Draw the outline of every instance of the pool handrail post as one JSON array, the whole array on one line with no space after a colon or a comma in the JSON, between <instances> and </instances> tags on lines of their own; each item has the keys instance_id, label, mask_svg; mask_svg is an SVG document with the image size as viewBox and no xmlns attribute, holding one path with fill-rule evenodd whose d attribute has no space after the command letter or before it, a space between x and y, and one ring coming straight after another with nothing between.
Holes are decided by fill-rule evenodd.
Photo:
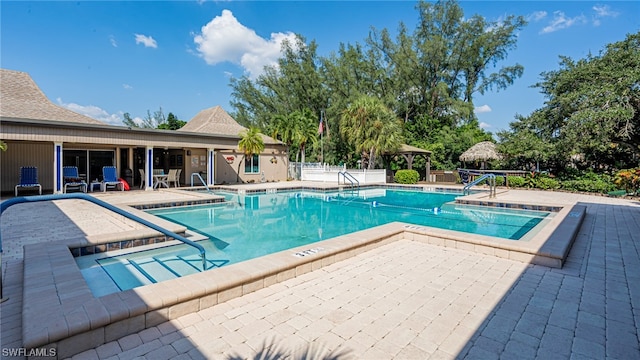
<instances>
[{"instance_id":1,"label":"pool handrail post","mask_svg":"<svg viewBox=\"0 0 640 360\"><path fill-rule=\"evenodd\" d=\"M463 193L465 196L472 186L476 185L482 181L486 179L488 179L489 187L489 197L492 198L496 196L496 178L495 174L489 173L487 173L476 179L463 187Z\"/></svg>"},{"instance_id":2,"label":"pool handrail post","mask_svg":"<svg viewBox=\"0 0 640 360\"><path fill-rule=\"evenodd\" d=\"M184 243L197 249L201 253L203 271L207 270L206 267L206 252L203 246L161 227L104 201L87 194L81 193L68 193L66 194L40 195L25 197L17 197L3 201L0 205L0 215L8 208L13 205L21 203L46 201L72 199L76 199L85 200L107 209L150 228ZM0 253L2 249L2 239L0 233ZM0 288L2 284L0 279Z\"/></svg>"},{"instance_id":3,"label":"pool handrail post","mask_svg":"<svg viewBox=\"0 0 640 360\"><path fill-rule=\"evenodd\" d=\"M191 176L191 187L195 186L193 184L194 176L196 176L201 182L204 186L206 188L207 192L211 193L211 191L206 183L199 173L192 173Z\"/></svg>"}]
</instances>

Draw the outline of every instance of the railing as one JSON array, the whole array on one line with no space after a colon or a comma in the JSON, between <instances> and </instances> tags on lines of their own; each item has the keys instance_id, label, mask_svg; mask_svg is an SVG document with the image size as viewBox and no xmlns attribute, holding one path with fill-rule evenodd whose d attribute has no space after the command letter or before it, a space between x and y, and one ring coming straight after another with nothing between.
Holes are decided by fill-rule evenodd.
<instances>
[{"instance_id":1,"label":"railing","mask_svg":"<svg viewBox=\"0 0 640 360\"><path fill-rule=\"evenodd\" d=\"M42 195L23 197L17 197L3 201L0 205L0 216L8 207L21 203L25 203L45 201L72 199L79 199L88 201L100 206L139 223L170 237L182 242L199 250L202 261L202 267L204 272L206 269L206 251L202 246L177 234L163 228L153 223L139 217L101 200L89 195L81 193L73 193L71 194L64 194ZM2 295L2 270L1 266L2 241L0 233L0 299L5 300Z\"/></svg>"},{"instance_id":2,"label":"railing","mask_svg":"<svg viewBox=\"0 0 640 360\"><path fill-rule=\"evenodd\" d=\"M495 197L496 193L496 176L493 174L486 174L482 176L481 176L465 186L463 189L463 194L467 195L469 192L471 187L478 184L484 180L486 180L489 185L489 196L490 198Z\"/></svg>"},{"instance_id":3,"label":"railing","mask_svg":"<svg viewBox=\"0 0 640 360\"><path fill-rule=\"evenodd\" d=\"M191 187L195 186L194 185L194 176L198 178L200 181L205 187L207 191L207 192L211 193L213 191L211 191L206 183L199 173L192 173L191 176Z\"/></svg>"},{"instance_id":4,"label":"railing","mask_svg":"<svg viewBox=\"0 0 640 360\"><path fill-rule=\"evenodd\" d=\"M352 175L349 172L345 171L339 171L338 174L338 184L340 184L340 176L342 175L344 180L344 184L346 184L347 179L351 184L352 187L354 187L356 183L358 188L360 187L359 181Z\"/></svg>"}]
</instances>

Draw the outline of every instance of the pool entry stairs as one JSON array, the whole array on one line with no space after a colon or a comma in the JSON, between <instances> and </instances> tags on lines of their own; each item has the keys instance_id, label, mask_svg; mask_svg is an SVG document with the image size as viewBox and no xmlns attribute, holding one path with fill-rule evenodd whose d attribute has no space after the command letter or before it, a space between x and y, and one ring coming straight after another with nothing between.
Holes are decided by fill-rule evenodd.
<instances>
[{"instance_id":1,"label":"pool entry stairs","mask_svg":"<svg viewBox=\"0 0 640 360\"><path fill-rule=\"evenodd\" d=\"M200 264L200 259L196 254L190 255L185 255L165 254L167 255L147 256L142 256L134 258L125 258L115 257L99 259L98 262L102 268L116 284L120 290L127 290L136 287L164 281L202 272ZM229 261L223 260L207 260L207 269L210 269L222 266Z\"/></svg>"}]
</instances>

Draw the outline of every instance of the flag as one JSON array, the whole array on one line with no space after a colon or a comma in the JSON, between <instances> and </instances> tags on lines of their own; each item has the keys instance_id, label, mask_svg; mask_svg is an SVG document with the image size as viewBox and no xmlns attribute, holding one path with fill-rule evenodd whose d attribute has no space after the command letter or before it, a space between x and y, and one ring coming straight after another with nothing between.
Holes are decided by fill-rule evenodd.
<instances>
[{"instance_id":1,"label":"flag","mask_svg":"<svg viewBox=\"0 0 640 360\"><path fill-rule=\"evenodd\" d=\"M319 124L318 129L318 135L322 134L324 129L323 124L323 119L321 115Z\"/></svg>"}]
</instances>

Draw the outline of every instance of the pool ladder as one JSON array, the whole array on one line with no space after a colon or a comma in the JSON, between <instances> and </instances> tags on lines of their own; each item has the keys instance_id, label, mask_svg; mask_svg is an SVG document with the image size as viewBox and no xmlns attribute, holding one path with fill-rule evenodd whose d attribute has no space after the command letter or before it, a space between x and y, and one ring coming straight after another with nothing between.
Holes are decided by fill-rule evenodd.
<instances>
[{"instance_id":1,"label":"pool ladder","mask_svg":"<svg viewBox=\"0 0 640 360\"><path fill-rule=\"evenodd\" d=\"M344 180L344 184L346 185L346 182L349 181L351 185L352 188L355 187L359 188L360 186L359 182L353 175L346 171L339 171L338 174L338 184L340 184L340 181L341 175Z\"/></svg>"},{"instance_id":2,"label":"pool ladder","mask_svg":"<svg viewBox=\"0 0 640 360\"><path fill-rule=\"evenodd\" d=\"M470 192L470 188L478 184L484 180L487 180L487 182L489 186L489 197L492 198L496 196L496 176L493 174L485 174L472 182L466 185L463 189L463 194L467 196Z\"/></svg>"}]
</instances>

